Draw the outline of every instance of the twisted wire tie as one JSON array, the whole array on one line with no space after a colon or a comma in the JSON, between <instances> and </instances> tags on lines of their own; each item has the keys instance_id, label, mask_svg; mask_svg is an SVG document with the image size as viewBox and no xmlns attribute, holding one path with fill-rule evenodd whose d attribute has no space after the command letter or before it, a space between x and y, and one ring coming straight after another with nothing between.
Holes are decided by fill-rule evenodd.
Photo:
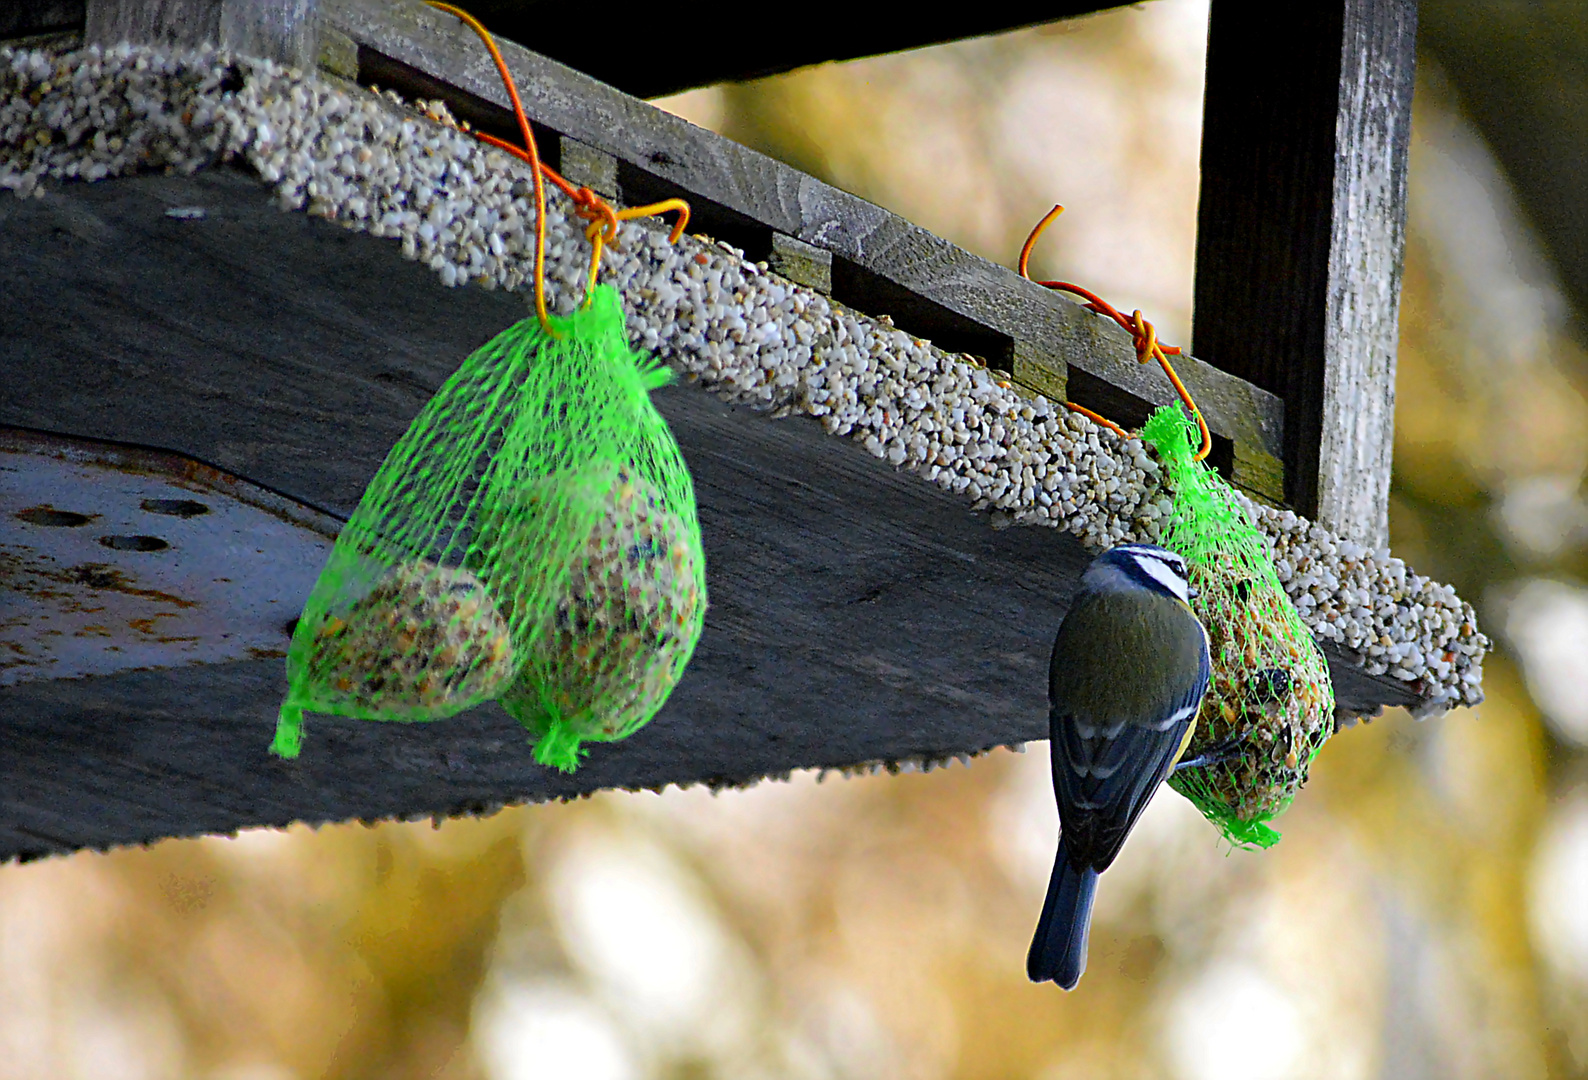
<instances>
[{"instance_id":1,"label":"twisted wire tie","mask_svg":"<svg viewBox=\"0 0 1588 1080\"><path fill-rule=\"evenodd\" d=\"M511 154L530 165L533 178L536 215L536 239L534 296L537 317L544 331L553 338L560 336L551 324L545 298L545 196L543 179L549 179L573 202L575 214L587 222L586 235L593 247L586 285L585 307L592 302L603 246L616 240L621 221L673 211L679 214L668 240L675 244L687 225L691 211L684 199L672 198L643 206L617 210L586 186L577 188L540 159L534 134L522 105L516 84L492 36L470 13L440 0L425 0L428 5L459 18L477 34L488 48L511 102L523 142L523 148L486 133L469 130L466 124L459 127L480 141Z\"/></svg>"},{"instance_id":2,"label":"twisted wire tie","mask_svg":"<svg viewBox=\"0 0 1588 1080\"><path fill-rule=\"evenodd\" d=\"M1211 432L1188 390L1168 360L1168 355L1182 355L1181 348L1159 343L1154 326L1145 319L1138 308L1128 318L1101 298L1084 288L1065 281L1035 281L1040 285L1051 290L1068 292L1084 298L1086 309L1110 318L1131 334L1139 363L1157 360L1181 399L1197 422L1201 443L1193 461L1204 461L1212 449ZM1029 257L1039 238L1047 228L1063 211L1063 205L1057 205L1035 225L1022 248L1018 262L1018 271L1023 278L1031 280L1028 270ZM1109 428L1122 437L1130 437L1121 427L1088 408L1065 400L1063 406Z\"/></svg>"}]
</instances>

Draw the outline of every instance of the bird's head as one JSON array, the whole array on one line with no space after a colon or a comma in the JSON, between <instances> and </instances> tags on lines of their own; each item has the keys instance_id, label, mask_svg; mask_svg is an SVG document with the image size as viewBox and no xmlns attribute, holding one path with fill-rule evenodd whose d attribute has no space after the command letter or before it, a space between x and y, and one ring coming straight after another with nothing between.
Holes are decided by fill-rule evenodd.
<instances>
[{"instance_id":1,"label":"bird's head","mask_svg":"<svg viewBox=\"0 0 1588 1080\"><path fill-rule=\"evenodd\" d=\"M1144 588L1188 603L1196 594L1189 584L1187 563L1182 556L1156 545L1133 543L1116 546L1095 559L1083 576L1082 584L1105 589L1127 587Z\"/></svg>"}]
</instances>

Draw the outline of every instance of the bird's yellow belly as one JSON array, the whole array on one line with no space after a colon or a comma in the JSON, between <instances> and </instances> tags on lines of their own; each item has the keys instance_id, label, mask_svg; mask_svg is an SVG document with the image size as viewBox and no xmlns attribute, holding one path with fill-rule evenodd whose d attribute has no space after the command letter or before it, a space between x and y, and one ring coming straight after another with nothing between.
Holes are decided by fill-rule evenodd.
<instances>
[{"instance_id":1,"label":"bird's yellow belly","mask_svg":"<svg viewBox=\"0 0 1588 1080\"><path fill-rule=\"evenodd\" d=\"M1171 768L1181 760L1190 744L1197 728L1197 718L1193 717L1188 726L1171 764Z\"/></svg>"}]
</instances>

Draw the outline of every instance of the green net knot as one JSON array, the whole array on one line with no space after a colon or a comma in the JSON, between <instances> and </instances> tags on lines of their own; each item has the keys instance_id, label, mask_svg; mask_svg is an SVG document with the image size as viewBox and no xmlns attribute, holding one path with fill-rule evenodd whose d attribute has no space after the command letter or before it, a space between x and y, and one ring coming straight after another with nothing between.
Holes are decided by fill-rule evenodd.
<instances>
[{"instance_id":1,"label":"green net knot","mask_svg":"<svg viewBox=\"0 0 1588 1080\"><path fill-rule=\"evenodd\" d=\"M1211 468L1195 459L1194 449L1200 445L1200 433L1195 421L1177 403L1156 409L1141 431L1141 439L1154 447L1167 472L1174 499L1177 520L1182 524L1182 534L1176 538L1205 550L1219 544L1250 547L1253 540L1261 547L1261 537L1234 499L1232 490Z\"/></svg>"},{"instance_id":2,"label":"green net knot","mask_svg":"<svg viewBox=\"0 0 1588 1080\"><path fill-rule=\"evenodd\" d=\"M1235 847L1249 849L1268 849L1281 839L1282 834L1266 823L1285 809L1281 807L1262 817L1246 820L1231 812L1227 804L1213 791L1205 779L1192 774L1202 770L1190 770L1170 775L1169 785L1189 801L1211 822L1217 826L1224 837Z\"/></svg>"},{"instance_id":3,"label":"green net knot","mask_svg":"<svg viewBox=\"0 0 1588 1080\"><path fill-rule=\"evenodd\" d=\"M583 754L581 747L586 738L560 719L552 722L544 735L534 743L533 754L538 763L566 773L575 772Z\"/></svg>"},{"instance_id":4,"label":"green net knot","mask_svg":"<svg viewBox=\"0 0 1588 1080\"><path fill-rule=\"evenodd\" d=\"M302 730L302 709L296 705L284 704L280 710L277 727L269 751L273 754L285 760L295 759L301 751L303 735Z\"/></svg>"},{"instance_id":5,"label":"green net knot","mask_svg":"<svg viewBox=\"0 0 1588 1080\"><path fill-rule=\"evenodd\" d=\"M612 286L601 282L590 294L589 301L567 316L551 316L552 326L560 338L569 338L587 345L592 354L616 358L632 363L644 391L659 389L674 381L675 373L667 365L651 355L633 353L625 336L625 319L620 293Z\"/></svg>"}]
</instances>

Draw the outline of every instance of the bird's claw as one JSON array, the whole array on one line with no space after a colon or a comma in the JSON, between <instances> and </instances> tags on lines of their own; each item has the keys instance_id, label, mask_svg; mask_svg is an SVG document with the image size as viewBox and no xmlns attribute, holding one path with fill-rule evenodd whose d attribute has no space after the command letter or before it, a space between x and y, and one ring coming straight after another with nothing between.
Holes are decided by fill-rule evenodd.
<instances>
[{"instance_id":1,"label":"bird's claw","mask_svg":"<svg viewBox=\"0 0 1588 1080\"><path fill-rule=\"evenodd\" d=\"M1177 773L1181 770L1223 763L1239 757L1245 742L1243 735L1235 735L1209 747L1196 757L1179 761L1173 771Z\"/></svg>"}]
</instances>

